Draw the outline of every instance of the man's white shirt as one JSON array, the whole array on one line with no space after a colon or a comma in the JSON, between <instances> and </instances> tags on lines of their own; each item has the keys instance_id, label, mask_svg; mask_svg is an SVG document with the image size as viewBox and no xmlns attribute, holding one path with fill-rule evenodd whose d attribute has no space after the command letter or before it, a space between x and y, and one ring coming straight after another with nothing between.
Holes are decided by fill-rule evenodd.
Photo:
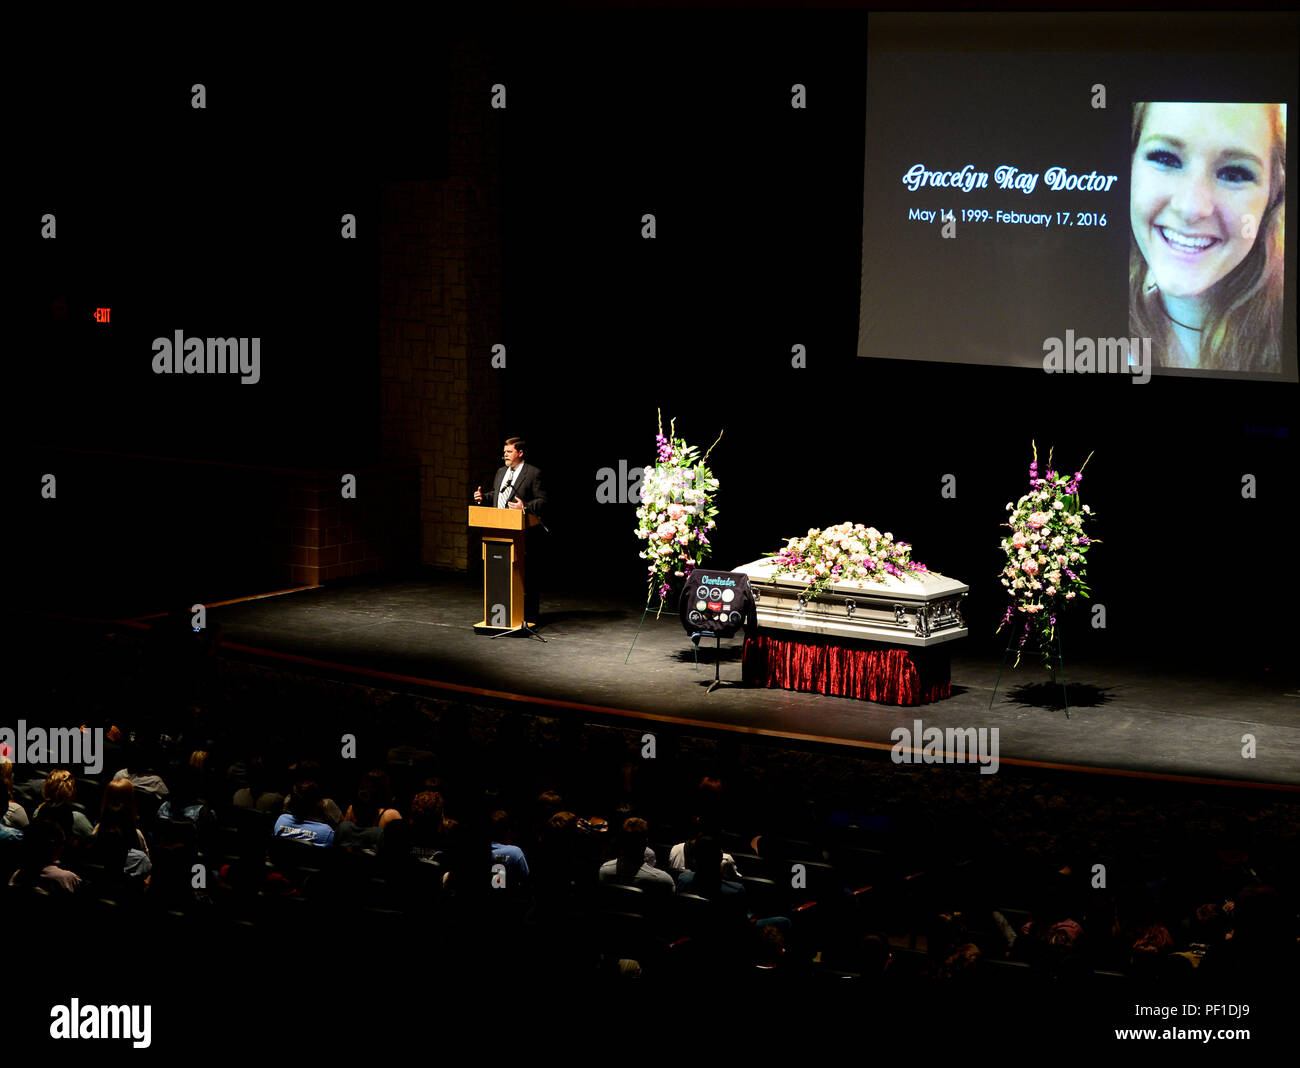
<instances>
[{"instance_id":1,"label":"man's white shirt","mask_svg":"<svg viewBox=\"0 0 1300 1068\"><path fill-rule=\"evenodd\" d=\"M511 499L508 495L508 488L517 481L521 471L522 463L512 469L507 469L507 474L503 479L497 497L497 506L500 508L508 508Z\"/></svg>"}]
</instances>

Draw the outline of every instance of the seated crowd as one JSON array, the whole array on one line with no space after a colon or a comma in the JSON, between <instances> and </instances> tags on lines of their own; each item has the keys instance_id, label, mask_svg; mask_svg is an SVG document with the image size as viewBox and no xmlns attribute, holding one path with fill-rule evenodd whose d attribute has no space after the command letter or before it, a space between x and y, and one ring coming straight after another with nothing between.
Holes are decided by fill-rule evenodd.
<instances>
[{"instance_id":1,"label":"seated crowd","mask_svg":"<svg viewBox=\"0 0 1300 1068\"><path fill-rule=\"evenodd\" d=\"M478 777L445 778L435 756L396 749L387 763L357 774L351 761L292 760L268 751L223 753L221 740L178 741L160 736L130 742L117 730L111 776L80 779L65 767L26 776L11 764L0 765L0 882L9 912L49 901L105 901L234 923L302 922L285 912L268 919L265 902L302 901L308 908L346 909L456 936L466 931L507 932L514 950L532 944L540 960L566 954L572 967L653 976L680 967L793 975L861 976L879 983L955 983L1032 976L1030 981L1187 983L1199 976L1241 977L1296 957L1295 886L1271 885L1231 852L1198 869L1188 858L1168 870L1116 872L1112 891L1097 892L1087 866L1070 857L1042 867L989 864L981 858L925 856L879 827L854 833L796 822L768 833L710 776L688 790L611 789L541 770L535 782L511 791Z\"/></svg>"}]
</instances>

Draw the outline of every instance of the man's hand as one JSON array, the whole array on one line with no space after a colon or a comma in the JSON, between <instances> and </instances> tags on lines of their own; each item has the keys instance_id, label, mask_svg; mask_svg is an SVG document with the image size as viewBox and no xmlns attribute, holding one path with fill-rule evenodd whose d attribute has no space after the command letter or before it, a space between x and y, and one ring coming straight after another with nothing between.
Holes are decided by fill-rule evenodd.
<instances>
[{"instance_id":1,"label":"man's hand","mask_svg":"<svg viewBox=\"0 0 1300 1068\"><path fill-rule=\"evenodd\" d=\"M482 493L481 486L478 486L474 492L474 500L480 504L483 498Z\"/></svg>"},{"instance_id":2,"label":"man's hand","mask_svg":"<svg viewBox=\"0 0 1300 1068\"><path fill-rule=\"evenodd\" d=\"M513 499L508 503L508 507L518 510L524 510L526 506L520 499Z\"/></svg>"}]
</instances>

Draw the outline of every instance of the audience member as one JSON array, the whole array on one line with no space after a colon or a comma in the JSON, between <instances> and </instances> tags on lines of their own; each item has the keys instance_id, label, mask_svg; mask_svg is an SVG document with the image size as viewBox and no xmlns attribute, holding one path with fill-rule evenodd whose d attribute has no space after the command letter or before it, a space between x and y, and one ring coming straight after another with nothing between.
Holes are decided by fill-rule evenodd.
<instances>
[{"instance_id":1,"label":"audience member","mask_svg":"<svg viewBox=\"0 0 1300 1068\"><path fill-rule=\"evenodd\" d=\"M114 775L114 780L128 779L136 789L165 799L169 792L167 785L153 767L153 759L149 752L150 747L138 742L132 741L125 746L126 766Z\"/></svg>"},{"instance_id":2,"label":"audience member","mask_svg":"<svg viewBox=\"0 0 1300 1068\"><path fill-rule=\"evenodd\" d=\"M296 784L287 800L288 810L277 819L273 831L273 836L320 847L329 847L334 844L335 830L321 810L322 800L319 784L311 779Z\"/></svg>"},{"instance_id":3,"label":"audience member","mask_svg":"<svg viewBox=\"0 0 1300 1068\"><path fill-rule=\"evenodd\" d=\"M28 816L23 807L15 800L12 763L3 760L0 764L0 825L20 829L25 828L28 824Z\"/></svg>"},{"instance_id":4,"label":"audience member","mask_svg":"<svg viewBox=\"0 0 1300 1068\"><path fill-rule=\"evenodd\" d=\"M496 810L489 819L491 834L491 848L494 863L504 864L507 887L517 888L526 885L529 875L529 868L523 850L515 844L508 813L503 810Z\"/></svg>"},{"instance_id":5,"label":"audience member","mask_svg":"<svg viewBox=\"0 0 1300 1068\"><path fill-rule=\"evenodd\" d=\"M26 829L22 843L23 851L22 863L9 880L9 886L75 892L82 884L81 877L59 866L59 861L67 840L65 832L57 822L50 820L37 820Z\"/></svg>"},{"instance_id":6,"label":"audience member","mask_svg":"<svg viewBox=\"0 0 1300 1068\"><path fill-rule=\"evenodd\" d=\"M149 851L146 837L141 828L136 802L136 793L133 783L128 779L114 779L105 788L101 801L100 822L94 827L94 833L97 837L104 829L122 830L133 848L138 849L147 856Z\"/></svg>"},{"instance_id":7,"label":"audience member","mask_svg":"<svg viewBox=\"0 0 1300 1068\"><path fill-rule=\"evenodd\" d=\"M410 836L410 852L413 859L424 861L436 860L445 847L445 807L442 795L436 791L425 790L415 795L411 804L410 817L408 821Z\"/></svg>"},{"instance_id":8,"label":"audience member","mask_svg":"<svg viewBox=\"0 0 1300 1068\"><path fill-rule=\"evenodd\" d=\"M255 756L241 766L238 772L232 767L232 776L247 780L235 790L232 799L232 804L238 807L251 809L277 815L285 810L285 795L277 791L271 789L271 779L266 760L260 756Z\"/></svg>"},{"instance_id":9,"label":"audience member","mask_svg":"<svg viewBox=\"0 0 1300 1068\"><path fill-rule=\"evenodd\" d=\"M358 788L356 799L343 816L343 821L354 823L359 827L383 829L388 823L402 818L401 813L391 805L392 799L391 785L388 774L380 768L366 773Z\"/></svg>"},{"instance_id":10,"label":"audience member","mask_svg":"<svg viewBox=\"0 0 1300 1068\"><path fill-rule=\"evenodd\" d=\"M670 893L675 892L675 884L672 876L659 870L646 860L649 838L648 823L639 817L630 817L624 820L618 843L617 856L600 867L599 876L601 882L618 882L639 887L648 891Z\"/></svg>"},{"instance_id":11,"label":"audience member","mask_svg":"<svg viewBox=\"0 0 1300 1068\"><path fill-rule=\"evenodd\" d=\"M65 829L78 838L89 838L93 832L93 827L86 815L76 803L77 785L75 776L68 769L54 769L47 775L42 791L43 801L32 814L35 819L54 819L61 823L68 823Z\"/></svg>"}]
</instances>

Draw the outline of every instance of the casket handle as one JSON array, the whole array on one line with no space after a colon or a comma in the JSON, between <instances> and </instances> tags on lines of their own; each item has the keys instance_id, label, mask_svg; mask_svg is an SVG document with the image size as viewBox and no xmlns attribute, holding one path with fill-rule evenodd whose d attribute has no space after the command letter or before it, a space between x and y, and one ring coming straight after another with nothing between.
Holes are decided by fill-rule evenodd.
<instances>
[{"instance_id":1,"label":"casket handle","mask_svg":"<svg viewBox=\"0 0 1300 1068\"><path fill-rule=\"evenodd\" d=\"M845 606L847 616L851 618L853 617L856 609L856 605L854 599L846 599Z\"/></svg>"}]
</instances>

